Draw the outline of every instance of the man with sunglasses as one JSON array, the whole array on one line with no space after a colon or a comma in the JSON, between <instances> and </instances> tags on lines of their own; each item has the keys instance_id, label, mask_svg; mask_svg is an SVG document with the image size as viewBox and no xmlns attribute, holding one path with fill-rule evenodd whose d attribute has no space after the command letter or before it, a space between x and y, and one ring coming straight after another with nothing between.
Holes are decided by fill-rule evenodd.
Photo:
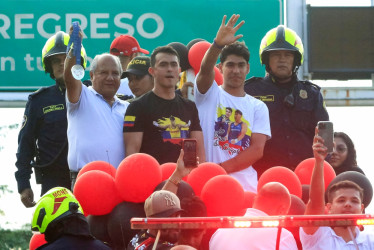
<instances>
[{"instance_id":1,"label":"man with sunglasses","mask_svg":"<svg viewBox=\"0 0 374 250\"><path fill-rule=\"evenodd\" d=\"M260 62L265 65L267 73L265 77L254 77L247 80L244 88L246 93L255 97L265 102L269 110L272 139L267 141L264 150L263 157L253 165L259 176L268 169L274 166L284 166L294 170L302 160L312 157L313 153L310 146L313 140L314 130L318 121L328 121L329 117L324 104L323 98L320 92L320 87L308 81L300 81L297 77L297 71L303 60L303 45L299 36L293 30L281 25L276 28L270 30L263 38L260 46Z\"/></svg>"}]
</instances>

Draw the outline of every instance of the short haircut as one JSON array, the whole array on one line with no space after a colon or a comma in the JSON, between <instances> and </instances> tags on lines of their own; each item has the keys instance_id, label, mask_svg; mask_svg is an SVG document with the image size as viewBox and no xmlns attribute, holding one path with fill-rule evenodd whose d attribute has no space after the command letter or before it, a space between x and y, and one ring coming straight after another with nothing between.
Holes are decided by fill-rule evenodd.
<instances>
[{"instance_id":1,"label":"short haircut","mask_svg":"<svg viewBox=\"0 0 374 250\"><path fill-rule=\"evenodd\" d=\"M242 115L242 112L240 110L236 110L235 113L235 114L239 114Z\"/></svg>"},{"instance_id":2,"label":"short haircut","mask_svg":"<svg viewBox=\"0 0 374 250\"><path fill-rule=\"evenodd\" d=\"M223 64L226 60L229 55L235 55L241 57L243 57L248 64L250 57L250 53L247 46L246 46L244 42L241 42L237 41L229 45L226 45L222 50L220 54L220 62Z\"/></svg>"},{"instance_id":3,"label":"short haircut","mask_svg":"<svg viewBox=\"0 0 374 250\"><path fill-rule=\"evenodd\" d=\"M98 62L100 58L104 56L108 56L112 57L115 61L118 67L121 76L123 72L120 60L118 57L108 53L101 53L103 54L96 55L92 62L91 61L90 68L90 72L92 72L94 73L97 68Z\"/></svg>"},{"instance_id":4,"label":"short haircut","mask_svg":"<svg viewBox=\"0 0 374 250\"><path fill-rule=\"evenodd\" d=\"M330 187L328 188L327 193L328 202L331 204L335 196L336 191L340 190L341 189L353 189L359 192L361 203L363 203L363 190L359 185L354 182L347 180L343 180L345 181L340 181L334 184Z\"/></svg>"},{"instance_id":5,"label":"short haircut","mask_svg":"<svg viewBox=\"0 0 374 250\"><path fill-rule=\"evenodd\" d=\"M230 107L226 107L226 110L229 110L232 114L232 108Z\"/></svg>"},{"instance_id":6,"label":"short haircut","mask_svg":"<svg viewBox=\"0 0 374 250\"><path fill-rule=\"evenodd\" d=\"M180 59L178 53L173 47L169 46L160 46L153 50L153 51L151 55L151 67L154 67L156 63L156 55L159 53L164 53L173 55L177 56L178 60L178 63L180 63Z\"/></svg>"}]
</instances>

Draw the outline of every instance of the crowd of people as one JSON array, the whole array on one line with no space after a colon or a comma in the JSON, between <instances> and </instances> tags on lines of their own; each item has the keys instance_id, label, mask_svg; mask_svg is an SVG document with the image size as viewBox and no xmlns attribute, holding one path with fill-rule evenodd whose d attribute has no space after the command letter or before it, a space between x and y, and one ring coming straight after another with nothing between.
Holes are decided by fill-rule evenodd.
<instances>
[{"instance_id":1,"label":"crowd of people","mask_svg":"<svg viewBox=\"0 0 374 250\"><path fill-rule=\"evenodd\" d=\"M92 237L79 204L72 193L79 171L87 164L93 161L105 161L117 167L126 156L138 153L145 153L153 156L160 164L177 161L177 168L160 191L156 191L145 201L144 210L147 217L207 216L205 204L197 197L181 201L176 194L181 180L192 170L184 166L182 144L183 139L192 138L197 141L197 163L212 162L219 165L242 185L243 189L257 194L252 207L246 210L245 216L261 216L286 215L291 205L291 194L285 186L276 182L268 183L257 190L258 179L268 169L275 166L283 166L293 170L302 160L313 157L315 161L310 188L310 196L304 213L308 215L325 214L325 198L323 163L326 158L337 174L347 171L363 172L357 165L355 147L349 136L342 132L334 132L334 151L329 155L316 128L318 121L328 121L329 117L319 87L311 82L297 79L297 69L303 62L304 51L302 41L294 31L282 25L270 30L260 42L260 59L266 70L266 76L246 79L250 71L250 52L238 33L245 21L239 21L239 15L233 15L229 18L224 16L212 44L205 53L193 84L194 101L185 98L177 88L181 74L179 53L171 46L159 46L148 56L149 52L141 47L134 37L123 34L112 41L109 52L95 56L90 65L90 80L82 82L74 77L71 70L77 60L74 46L68 47L70 34L59 31L47 41L42 51L42 60L45 71L57 83L53 86L42 88L29 96L20 133L15 175L21 200L25 207L36 207L32 224L34 230L44 233L48 243L39 249L54 249L54 245L67 246L71 249L109 249L106 245ZM276 245L281 249L298 249L293 233L285 229L281 230L280 242L276 243L277 229L265 228L249 229L220 229L210 234L204 246L205 230L146 230L135 235L127 249L159 249L275 249ZM300 240L304 249L356 249L371 249L374 245L373 235L366 234L353 227L305 227L300 230ZM327 190L327 210L329 214L363 213L363 190L356 184L350 181L337 182ZM42 187L41 198L37 204L29 180L33 171ZM86 68L86 53L82 45L80 57L81 67ZM216 66L222 74L223 81L220 87L215 80ZM59 199L59 206L53 206L54 199Z\"/></svg>"}]
</instances>

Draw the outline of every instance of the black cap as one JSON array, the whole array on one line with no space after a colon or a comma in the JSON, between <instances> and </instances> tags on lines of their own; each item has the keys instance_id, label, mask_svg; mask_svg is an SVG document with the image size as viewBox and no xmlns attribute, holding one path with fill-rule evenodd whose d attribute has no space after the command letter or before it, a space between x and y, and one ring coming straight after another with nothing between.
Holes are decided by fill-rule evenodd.
<instances>
[{"instance_id":1,"label":"black cap","mask_svg":"<svg viewBox=\"0 0 374 250\"><path fill-rule=\"evenodd\" d=\"M128 77L128 73L129 73L141 76L148 74L149 74L148 70L150 66L150 57L144 56L137 56L132 59L128 65L127 69L124 73L124 77Z\"/></svg>"}]
</instances>

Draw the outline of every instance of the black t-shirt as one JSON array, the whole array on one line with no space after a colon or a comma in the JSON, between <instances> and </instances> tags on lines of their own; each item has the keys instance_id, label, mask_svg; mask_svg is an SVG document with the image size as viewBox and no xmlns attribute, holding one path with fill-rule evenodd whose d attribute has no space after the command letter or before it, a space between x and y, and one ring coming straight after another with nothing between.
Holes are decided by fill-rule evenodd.
<instances>
[{"instance_id":1,"label":"black t-shirt","mask_svg":"<svg viewBox=\"0 0 374 250\"><path fill-rule=\"evenodd\" d=\"M151 91L134 101L128 106L125 116L124 127L123 132L143 132L143 137L140 152L151 155L157 159L160 164L168 162L176 162L180 153L182 140L185 138L190 138L190 131L201 131L201 128L197 109L195 103L178 95L172 100L167 100L159 97Z\"/></svg>"}]
</instances>

